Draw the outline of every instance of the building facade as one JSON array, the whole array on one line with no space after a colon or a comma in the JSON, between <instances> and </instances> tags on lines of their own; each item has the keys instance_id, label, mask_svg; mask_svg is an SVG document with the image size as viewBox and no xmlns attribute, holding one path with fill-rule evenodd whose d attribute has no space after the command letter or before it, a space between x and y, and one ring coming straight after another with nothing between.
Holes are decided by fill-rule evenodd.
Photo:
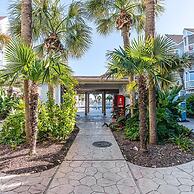
<instances>
[{"instance_id":1,"label":"building facade","mask_svg":"<svg viewBox=\"0 0 194 194\"><path fill-rule=\"evenodd\" d=\"M8 17L4 16L0 16L0 33L8 35L6 34L8 34L9 24ZM4 50L3 45L0 45L0 69L2 68L5 63L4 57L3 54L3 48Z\"/></svg>"},{"instance_id":2,"label":"building facade","mask_svg":"<svg viewBox=\"0 0 194 194\"><path fill-rule=\"evenodd\" d=\"M175 50L175 54L179 55L180 57L186 54L187 55L194 55L194 28L185 28L182 35L174 35L166 34L166 36L172 40L175 44L176 48ZM182 84L182 80L184 81L184 88L187 94L192 93L194 93L194 64L192 64L189 68L185 68L181 75L181 73L175 75L177 82L177 83L181 85ZM182 76L183 79L181 79L181 76Z\"/></svg>"}]
</instances>

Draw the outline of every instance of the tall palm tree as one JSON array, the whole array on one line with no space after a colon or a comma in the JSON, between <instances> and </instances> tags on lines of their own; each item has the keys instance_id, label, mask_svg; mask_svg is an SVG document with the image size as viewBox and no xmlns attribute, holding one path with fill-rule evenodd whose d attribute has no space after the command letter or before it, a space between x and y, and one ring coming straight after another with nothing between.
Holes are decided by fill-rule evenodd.
<instances>
[{"instance_id":1,"label":"tall palm tree","mask_svg":"<svg viewBox=\"0 0 194 194\"><path fill-rule=\"evenodd\" d=\"M47 77L49 77L50 72L54 72L57 74L56 76L60 77L62 83L71 83L71 86L74 81L71 77L71 71L67 64L58 64L63 62L61 62L59 57L54 59L55 64L46 67L47 62L40 60L37 55L31 47L19 39L11 41L6 47L5 52L5 58L7 62L5 67L3 70L3 77L11 77L13 82L19 79L23 80L27 79L31 81L30 94L29 93L30 103L30 124L31 128L30 149L30 154L36 154L36 142L38 129L37 125L38 123L37 119L38 119L37 115L38 111L38 101L39 97L38 90L38 84L47 82Z\"/></svg>"},{"instance_id":2,"label":"tall palm tree","mask_svg":"<svg viewBox=\"0 0 194 194\"><path fill-rule=\"evenodd\" d=\"M73 2L68 6L66 6L66 9L61 5L59 0L55 1L49 0L33 0L33 38L36 41L38 37L38 43L42 43L40 45L36 45L36 49L40 51L40 56L46 58L53 57L51 56L57 54L64 57L64 60L67 61L69 57L80 57L86 52L89 47L91 43L91 28L86 24L87 14L82 2ZM21 17L20 10L20 2L16 1L14 5L12 3L10 14L16 15L16 19ZM11 23L12 29L18 29L18 21L17 23L13 17ZM53 94L53 87L52 80L50 80L49 89L52 96ZM19 31L15 31L16 35L20 33Z\"/></svg>"},{"instance_id":3,"label":"tall palm tree","mask_svg":"<svg viewBox=\"0 0 194 194\"><path fill-rule=\"evenodd\" d=\"M149 98L148 96L149 102L149 143L152 144L157 144L157 136L156 117L156 90L152 77L149 77L149 86L148 90ZM145 31L145 38L150 37L154 38L155 34L155 0L145 0L145 10L146 14Z\"/></svg>"},{"instance_id":4,"label":"tall palm tree","mask_svg":"<svg viewBox=\"0 0 194 194\"><path fill-rule=\"evenodd\" d=\"M22 39L27 43L25 44L31 45L32 41L32 0L22 0L21 5L21 35ZM26 134L27 142L30 142L31 133L30 122L30 110L29 103L30 105L29 97L29 93L30 83L28 79L25 79L24 82L24 92L25 110L25 130ZM16 24L18 22L17 20Z\"/></svg>"},{"instance_id":5,"label":"tall palm tree","mask_svg":"<svg viewBox=\"0 0 194 194\"><path fill-rule=\"evenodd\" d=\"M133 25L133 21L135 21L134 16L135 18L135 10L136 6L134 2L127 0L114 0L116 1L106 0L107 1L101 0L98 1L94 0L89 0L86 2L86 6L89 12L90 16L90 18L94 20L97 26L97 30L100 34L105 35L109 34L110 33L116 29L121 31L121 36L122 34L123 40L124 48L127 48L130 44L130 31ZM134 114L135 93L131 91L129 97L130 95L130 108L131 116L135 115ZM133 73L129 74L129 83L133 82L134 78L134 77Z\"/></svg>"},{"instance_id":6,"label":"tall palm tree","mask_svg":"<svg viewBox=\"0 0 194 194\"><path fill-rule=\"evenodd\" d=\"M19 78L23 80L26 80L31 81L30 91L29 96L30 107L29 116L29 122L31 131L30 132L30 137L29 141L27 138L28 143L30 143L30 148L31 154L36 154L36 144L37 130L37 126L38 120L37 122L38 102L38 82L43 72L42 66L41 66L40 62L36 60L36 56L33 50L29 44L25 42L25 43L18 39L17 40L13 40L6 46L5 51L6 66L3 70L3 73L5 77L12 77L12 82L13 82Z\"/></svg>"},{"instance_id":7,"label":"tall palm tree","mask_svg":"<svg viewBox=\"0 0 194 194\"><path fill-rule=\"evenodd\" d=\"M53 7L52 5L47 11L50 13L45 13L46 17L46 22L43 23L42 37L44 37L42 45L39 45L41 49L43 45L43 56L49 59L52 56L57 54L63 57L66 62L68 61L68 57L81 57L86 51L91 43L91 36L90 38L91 31L90 27L86 24L85 20L87 19L87 14L85 8L81 2L73 2L68 8L65 15L59 14L61 10L65 10L60 5L58 1L56 1L56 5ZM50 93L52 97L53 91L53 85L51 80L49 87Z\"/></svg>"},{"instance_id":8,"label":"tall palm tree","mask_svg":"<svg viewBox=\"0 0 194 194\"><path fill-rule=\"evenodd\" d=\"M87 0L86 4L87 10L88 8L90 18L95 21L95 22L97 26L97 30L100 34L105 35L107 35L116 29L121 31L121 34L123 38L123 43L125 48L127 48L130 44L130 32L132 28L135 28L138 32L143 30L145 26L145 0L91 0ZM134 113L135 93L131 90L129 97L130 95L131 106L130 111L131 109L131 115L135 114ZM161 0L159 0L156 5L157 5L157 14L161 13L163 10L161 4ZM129 82L133 82L134 78L134 74L130 74L132 75L129 75Z\"/></svg>"},{"instance_id":9,"label":"tall palm tree","mask_svg":"<svg viewBox=\"0 0 194 194\"><path fill-rule=\"evenodd\" d=\"M118 75L119 77L124 76L122 77L128 76L131 71L137 76L138 90L138 101L139 113L139 117L140 123L139 121L140 141L140 151L145 152L147 149L146 136L147 138L147 132L146 111L147 113L146 106L146 89L147 91L146 84L146 80L145 76L147 73L147 63L145 63L141 60L141 56L137 55L137 50L139 50L141 45L134 41L131 46L126 49L125 50L121 48L118 50L113 51L107 54L110 58L110 62L108 68L108 72L111 74Z\"/></svg>"},{"instance_id":10,"label":"tall palm tree","mask_svg":"<svg viewBox=\"0 0 194 194\"><path fill-rule=\"evenodd\" d=\"M125 50L121 48L118 50L113 51L108 54L110 57L110 63L108 67L108 73L111 74L124 77L128 75L131 71L137 76L138 84L138 90L139 96L138 94L139 110L139 116L140 122L139 126L140 132L140 138L141 150L144 151L146 150L146 142L147 132L146 119L147 107L146 103L147 95L146 97L147 89L147 81L148 77L152 77L155 84L159 83L165 78L161 76L167 75L170 71L172 72L171 68L177 66L177 62L174 59L173 53L174 45L170 39L163 37L159 36L154 39L152 38L147 38L145 42L143 38L139 38L138 41L133 41L131 46Z\"/></svg>"}]
</instances>

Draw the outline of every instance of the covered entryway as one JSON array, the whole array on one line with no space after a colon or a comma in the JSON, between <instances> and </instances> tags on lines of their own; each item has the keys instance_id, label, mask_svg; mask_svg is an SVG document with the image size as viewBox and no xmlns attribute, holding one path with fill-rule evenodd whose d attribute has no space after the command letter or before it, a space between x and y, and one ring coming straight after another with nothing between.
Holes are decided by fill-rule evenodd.
<instances>
[{"instance_id":1,"label":"covered entryway","mask_svg":"<svg viewBox=\"0 0 194 194\"><path fill-rule=\"evenodd\" d=\"M91 102L90 94L93 94L94 98L96 98L96 96L101 97L101 98L100 102L98 99L94 99L95 102L98 103L97 108L99 108L99 101L101 104L100 108L103 115L106 115L108 107L110 110L111 105L110 104L111 99L107 107L107 97L110 96L114 97L114 95L119 94L123 94L125 88L128 83L128 79L121 79L119 80L111 78L106 79L102 79L102 77L98 76L75 76L79 84L76 88L76 89L78 96L78 100L80 100L79 96L83 96L81 98L84 103L85 104L82 103L81 105L84 109L85 115L88 115L90 112L90 100ZM95 108L95 106L93 103L93 108Z\"/></svg>"}]
</instances>

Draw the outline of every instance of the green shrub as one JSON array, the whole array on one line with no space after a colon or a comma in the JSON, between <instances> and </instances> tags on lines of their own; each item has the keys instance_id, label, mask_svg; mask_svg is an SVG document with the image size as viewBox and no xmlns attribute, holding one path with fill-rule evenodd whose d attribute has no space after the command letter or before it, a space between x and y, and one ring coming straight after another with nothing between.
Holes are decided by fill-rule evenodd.
<instances>
[{"instance_id":1,"label":"green shrub","mask_svg":"<svg viewBox=\"0 0 194 194\"><path fill-rule=\"evenodd\" d=\"M138 115L135 115L134 117L127 119L124 131L125 131L125 134L127 138L133 141L138 140L139 138L139 124Z\"/></svg>"},{"instance_id":2,"label":"green shrub","mask_svg":"<svg viewBox=\"0 0 194 194\"><path fill-rule=\"evenodd\" d=\"M40 141L45 139L60 140L65 140L71 133L74 130L76 113L77 111L75 107L76 100L75 99L75 93L73 90L68 90L63 97L65 102L60 105L61 106L54 104L53 100L43 104L39 104L38 121L38 140ZM25 140L24 123L24 108L23 103L20 103L16 110L8 116L3 124L2 132L1 130L0 135L0 143L14 145L22 144Z\"/></svg>"},{"instance_id":3,"label":"green shrub","mask_svg":"<svg viewBox=\"0 0 194 194\"><path fill-rule=\"evenodd\" d=\"M158 91L157 96L157 126L158 138L160 142L166 141L167 140L172 137L177 136L176 137L183 134L186 135L186 133L189 133L189 129L178 124L178 121L180 117L181 111L180 107L180 103L184 101L184 97L178 97L178 95L181 89L181 87L175 87L171 89L164 91Z\"/></svg>"},{"instance_id":4,"label":"green shrub","mask_svg":"<svg viewBox=\"0 0 194 194\"><path fill-rule=\"evenodd\" d=\"M179 148L185 151L187 151L193 148L194 147L193 142L189 138L182 135L181 135L171 138L171 141L176 144Z\"/></svg>"},{"instance_id":5,"label":"green shrub","mask_svg":"<svg viewBox=\"0 0 194 194\"><path fill-rule=\"evenodd\" d=\"M190 130L187 128L183 126L178 124L178 122L180 115L181 111L180 106L179 104L185 99L181 97L177 97L181 89L181 87L175 87L171 89L166 91L158 91L157 94L157 113L156 111L157 117L157 130L159 143L163 143L163 142L167 141L173 137L179 137L180 135L186 137L190 134ZM137 110L135 117L126 119L124 128L126 137L131 140L138 140L139 138L139 121L138 112ZM148 123L148 118L147 121Z\"/></svg>"},{"instance_id":6,"label":"green shrub","mask_svg":"<svg viewBox=\"0 0 194 194\"><path fill-rule=\"evenodd\" d=\"M2 130L0 132L0 143L3 144L9 144L14 147L24 142L25 140L24 123L24 105L22 101L21 100L17 107L17 109L10 114L6 119L3 124Z\"/></svg>"},{"instance_id":7,"label":"green shrub","mask_svg":"<svg viewBox=\"0 0 194 194\"><path fill-rule=\"evenodd\" d=\"M186 101L187 115L189 117L194 117L194 96L192 93L187 99Z\"/></svg>"},{"instance_id":8,"label":"green shrub","mask_svg":"<svg viewBox=\"0 0 194 194\"><path fill-rule=\"evenodd\" d=\"M0 120L3 119L5 119L8 115L10 112L10 111L15 109L19 101L20 100L16 97L12 95L11 96L6 93L5 90L1 89L3 90L0 90Z\"/></svg>"}]
</instances>

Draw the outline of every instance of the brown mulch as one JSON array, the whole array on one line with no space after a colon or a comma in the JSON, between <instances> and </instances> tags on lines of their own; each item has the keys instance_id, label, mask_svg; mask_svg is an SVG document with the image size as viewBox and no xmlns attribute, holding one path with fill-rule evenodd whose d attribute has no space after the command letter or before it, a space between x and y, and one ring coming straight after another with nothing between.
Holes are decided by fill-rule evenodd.
<instances>
[{"instance_id":1,"label":"brown mulch","mask_svg":"<svg viewBox=\"0 0 194 194\"><path fill-rule=\"evenodd\" d=\"M121 131L113 131L113 133L126 160L132 163L140 166L156 168L159 167L166 167L173 166L189 162L190 161L194 160L194 153L190 152L181 151L176 145L168 143L169 144L159 145L148 145L148 152L146 153L141 153L136 150L139 150L139 141L131 141L125 138L124 133Z\"/></svg>"},{"instance_id":2,"label":"brown mulch","mask_svg":"<svg viewBox=\"0 0 194 194\"><path fill-rule=\"evenodd\" d=\"M79 130L76 126L74 130L68 139L67 138L65 142L55 142L49 141L41 142L37 144L37 155L35 156L29 156L29 148L28 146L23 144L15 149L13 149L6 145L0 145L0 172L10 174L34 173L41 172L52 168L62 163L68 151L77 135L79 131Z\"/></svg>"}]
</instances>

